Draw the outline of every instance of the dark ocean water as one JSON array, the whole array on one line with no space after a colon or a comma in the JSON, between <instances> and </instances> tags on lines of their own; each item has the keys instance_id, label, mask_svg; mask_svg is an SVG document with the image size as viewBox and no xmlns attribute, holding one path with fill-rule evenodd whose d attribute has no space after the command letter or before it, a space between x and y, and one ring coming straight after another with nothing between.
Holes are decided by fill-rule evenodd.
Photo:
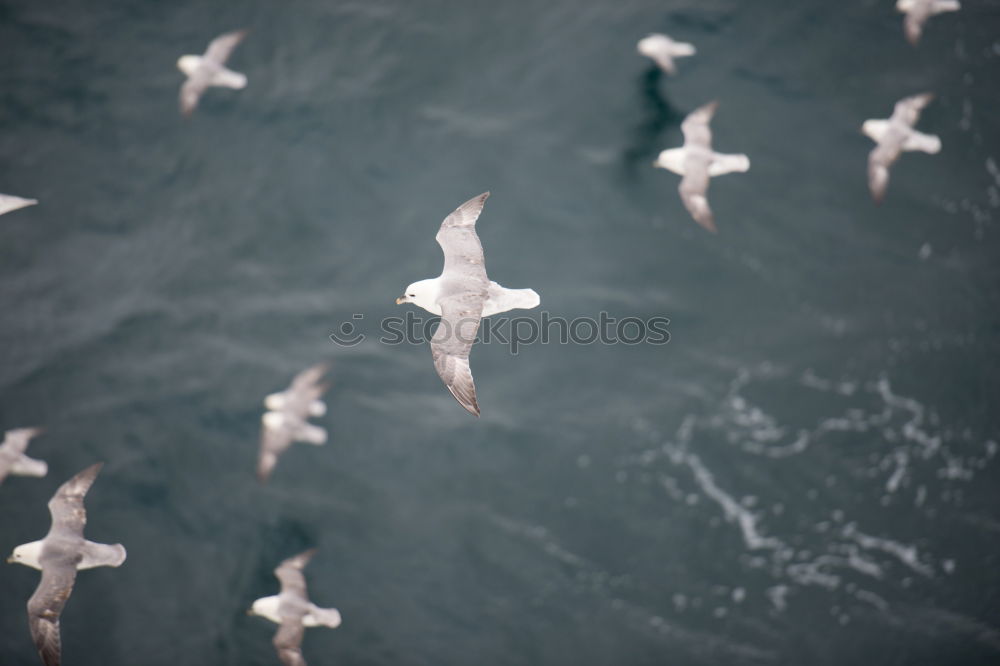
<instances>
[{"instance_id":1,"label":"dark ocean water","mask_svg":"<svg viewBox=\"0 0 1000 666\"><path fill-rule=\"evenodd\" d=\"M310 664L546 665L983 664L1000 662L1000 121L1000 2L969 0L962 12L932 18L917 50L906 44L892 1L670 0L159 2L0 2L0 192L39 198L42 204L0 218L0 427L47 426L28 451L51 465L47 479L9 478L0 488L0 552L41 537L48 528L46 501L60 483L96 460L108 463L88 497L88 538L127 546L125 566L82 572L62 618L65 665L274 665L271 623L244 615L254 599L277 592L274 565L308 546L320 548L307 573L313 601L342 611L343 627L307 631L303 650ZM491 277L509 287L534 287L551 316L670 317L669 345L528 345L513 357L502 344L477 345L472 358L483 417L476 421L455 404L434 372L426 345L381 345L376 322L406 310L392 304L406 284L441 270L436 228L453 207L487 188L493 192L479 223ZM307 365L332 360L326 448L292 447L265 488L253 478L262 398ZM720 233L713 237L695 225L678 201L676 176L649 166L659 150L681 144L680 118L712 98L722 102L713 124L717 150L750 154L751 171L714 179L710 196ZM875 207L866 191L864 118L887 118L896 99L927 89L938 95L917 126L942 138L940 155L907 154L895 165L886 203ZM178 55L202 52L210 37L244 25L253 31L229 62L250 77L245 91L211 90L190 122L177 114ZM0 665L38 664L23 607L39 579L33 570L0 567ZM634 51L637 39L660 30L699 48L668 81ZM370 339L346 349L327 338L346 321L358 323Z\"/></svg>"}]
</instances>

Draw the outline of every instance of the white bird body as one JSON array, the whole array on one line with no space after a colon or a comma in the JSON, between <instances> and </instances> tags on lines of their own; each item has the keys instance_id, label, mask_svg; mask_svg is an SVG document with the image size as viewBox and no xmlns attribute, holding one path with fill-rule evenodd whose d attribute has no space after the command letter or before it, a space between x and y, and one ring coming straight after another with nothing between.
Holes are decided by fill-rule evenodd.
<instances>
[{"instance_id":1,"label":"white bird body","mask_svg":"<svg viewBox=\"0 0 1000 666\"><path fill-rule=\"evenodd\" d=\"M697 51L692 44L675 41L666 35L658 33L654 33L640 40L637 45L637 49L640 54L650 58L664 71L671 75L676 73L676 68L673 58L693 56Z\"/></svg>"},{"instance_id":2,"label":"white bird body","mask_svg":"<svg viewBox=\"0 0 1000 666\"><path fill-rule=\"evenodd\" d=\"M904 98L896 103L892 115L889 119L868 119L862 125L862 132L878 144L870 153L868 161L868 178L870 191L876 203L880 203L884 198L889 180L889 168L904 152L915 151L937 154L941 149L941 142L938 136L922 133L914 129L924 107L933 99L933 95L928 92Z\"/></svg>"},{"instance_id":3,"label":"white bird body","mask_svg":"<svg viewBox=\"0 0 1000 666\"><path fill-rule=\"evenodd\" d=\"M25 451L31 439L41 432L41 428L20 428L7 431L2 442L0 442L0 484L8 475L42 477L46 476L48 470L47 463L41 460L34 459L26 455Z\"/></svg>"},{"instance_id":4,"label":"white bird body","mask_svg":"<svg viewBox=\"0 0 1000 666\"><path fill-rule=\"evenodd\" d=\"M430 342L431 352L436 371L455 399L470 413L476 416L480 414L474 382L469 364L469 356L483 317L517 308L532 308L539 305L541 299L533 289L507 289L489 279L486 273L484 251L474 226L490 193L486 192L462 204L443 221L435 238L444 253L444 267L440 276L410 284L402 296L396 299L396 304L413 303L433 314L440 315L441 320Z\"/></svg>"},{"instance_id":5,"label":"white bird body","mask_svg":"<svg viewBox=\"0 0 1000 666\"><path fill-rule=\"evenodd\" d=\"M243 74L226 68L225 63L235 48L247 34L247 30L239 30L219 36L211 42L204 55L182 55L177 62L177 66L188 78L182 86L180 94L180 103L182 115L188 116L193 112L206 89L211 86L241 89L247 86L247 77Z\"/></svg>"},{"instance_id":6,"label":"white bird body","mask_svg":"<svg viewBox=\"0 0 1000 666\"><path fill-rule=\"evenodd\" d=\"M532 289L508 289L491 280L489 286L481 317L485 317L515 309L530 309L540 305L540 296ZM443 276L435 278L422 280L408 286L406 290L407 302L414 304L435 315L442 315L441 305L438 300L440 296Z\"/></svg>"},{"instance_id":7,"label":"white bird body","mask_svg":"<svg viewBox=\"0 0 1000 666\"><path fill-rule=\"evenodd\" d=\"M707 192L711 177L737 172L747 172L750 167L750 160L746 154L724 154L715 152L712 148L712 134L709 124L719 103L711 102L695 110L686 117L682 124L684 143L682 147L662 151L654 163L655 167L663 168L682 176L679 191L684 206L698 223L712 233L716 232L714 217L707 200Z\"/></svg>"}]
</instances>

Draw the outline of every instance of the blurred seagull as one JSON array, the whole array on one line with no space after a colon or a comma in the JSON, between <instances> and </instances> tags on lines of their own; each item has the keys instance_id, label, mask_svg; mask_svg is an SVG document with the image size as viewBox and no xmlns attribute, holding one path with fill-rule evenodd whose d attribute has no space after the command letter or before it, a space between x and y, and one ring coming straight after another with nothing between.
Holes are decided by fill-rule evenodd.
<instances>
[{"instance_id":1,"label":"blurred seagull","mask_svg":"<svg viewBox=\"0 0 1000 666\"><path fill-rule=\"evenodd\" d=\"M47 536L42 540L21 545L15 548L8 562L22 564L42 571L41 581L27 605L31 633L44 666L58 666L61 660L60 615L72 591L77 571L102 566L118 567L126 560L126 550L121 544L107 545L88 541L82 537L86 519L84 498L104 464L98 463L84 470L62 485L48 503L52 524Z\"/></svg>"},{"instance_id":2,"label":"blurred seagull","mask_svg":"<svg viewBox=\"0 0 1000 666\"><path fill-rule=\"evenodd\" d=\"M912 45L916 46L920 39L924 25L931 16L941 13L957 11L961 8L959 0L897 0L896 7L898 11L905 14L904 21L904 30L906 38Z\"/></svg>"},{"instance_id":3,"label":"blurred seagull","mask_svg":"<svg viewBox=\"0 0 1000 666\"><path fill-rule=\"evenodd\" d=\"M306 584L302 571L317 550L312 549L285 560L273 571L281 584L280 594L259 599L254 602L248 614L263 617L280 625L272 641L282 663L286 666L307 666L300 648L306 627L324 626L336 629L341 623L341 616L338 610L333 608L326 609L318 607L309 601L306 589Z\"/></svg>"},{"instance_id":4,"label":"blurred seagull","mask_svg":"<svg viewBox=\"0 0 1000 666\"><path fill-rule=\"evenodd\" d=\"M679 189L682 201L697 223L713 233L717 233L713 215L707 200L707 191L711 177L734 172L747 172L750 166L749 157L744 154L723 154L712 151L712 136L709 124L718 105L716 100L695 110L686 117L681 126L684 138L684 147L662 151L654 163L655 167L664 168L683 176Z\"/></svg>"},{"instance_id":5,"label":"blurred seagull","mask_svg":"<svg viewBox=\"0 0 1000 666\"><path fill-rule=\"evenodd\" d=\"M177 66L188 78L181 87L180 96L180 106L182 114L187 117L195 110L201 96L209 86L214 86L241 89L247 85L247 77L243 74L228 69L224 66L231 53L247 34L248 30L240 30L221 35L212 41L203 56L185 55L178 59Z\"/></svg>"},{"instance_id":6,"label":"blurred seagull","mask_svg":"<svg viewBox=\"0 0 1000 666\"><path fill-rule=\"evenodd\" d=\"M533 289L507 289L489 279L485 269L483 248L474 226L490 193L485 192L461 205L443 221L435 238L444 252L444 266L441 276L409 284L403 296L396 299L396 304L412 303L442 318L430 343L433 362L436 370L450 392L465 409L477 417L480 413L469 362L469 356L482 318L517 308L530 309L540 305L539 295Z\"/></svg>"},{"instance_id":7,"label":"blurred seagull","mask_svg":"<svg viewBox=\"0 0 1000 666\"><path fill-rule=\"evenodd\" d=\"M295 440L320 446L327 441L326 429L308 423L308 418L323 416L326 412L326 405L320 398L328 388L328 384L319 382L328 370L328 364L322 363L313 366L297 374L287 390L266 396L264 403L268 411L262 417L262 431L257 471L259 482L266 483L280 456Z\"/></svg>"},{"instance_id":8,"label":"blurred seagull","mask_svg":"<svg viewBox=\"0 0 1000 666\"><path fill-rule=\"evenodd\" d=\"M869 154L868 165L868 184L875 203L881 203L884 198L889 179L889 168L899 157L903 151L920 151L932 154L938 153L941 148L941 140L936 136L921 133L913 129L923 108L934 98L931 93L923 93L902 99L896 103L892 115L888 120L872 119L866 120L862 126L862 132L878 144Z\"/></svg>"},{"instance_id":9,"label":"blurred seagull","mask_svg":"<svg viewBox=\"0 0 1000 666\"><path fill-rule=\"evenodd\" d=\"M43 477L48 473L47 464L43 461L30 458L24 453L30 440L41 432L41 428L22 428L6 431L4 440L0 445L0 484L9 475Z\"/></svg>"},{"instance_id":10,"label":"blurred seagull","mask_svg":"<svg viewBox=\"0 0 1000 666\"><path fill-rule=\"evenodd\" d=\"M36 205L38 201L34 199L23 198L17 196L0 194L0 215L28 206Z\"/></svg>"},{"instance_id":11,"label":"blurred seagull","mask_svg":"<svg viewBox=\"0 0 1000 666\"><path fill-rule=\"evenodd\" d=\"M639 53L650 58L665 72L671 75L677 73L673 58L691 56L697 52L692 44L675 41L663 34L655 33L640 40L636 46Z\"/></svg>"}]
</instances>

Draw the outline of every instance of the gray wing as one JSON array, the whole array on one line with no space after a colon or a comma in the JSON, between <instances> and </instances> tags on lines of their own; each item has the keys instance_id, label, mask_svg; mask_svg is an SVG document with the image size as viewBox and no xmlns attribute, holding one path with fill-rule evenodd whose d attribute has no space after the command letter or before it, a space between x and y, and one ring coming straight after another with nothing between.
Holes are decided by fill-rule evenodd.
<instances>
[{"instance_id":1,"label":"gray wing","mask_svg":"<svg viewBox=\"0 0 1000 666\"><path fill-rule=\"evenodd\" d=\"M300 648L304 633L304 627L300 618L286 620L282 622L272 641L280 660L284 666L307 666Z\"/></svg>"},{"instance_id":2,"label":"gray wing","mask_svg":"<svg viewBox=\"0 0 1000 666\"><path fill-rule=\"evenodd\" d=\"M698 224L713 233L717 233L714 221L714 217L707 200L707 194L710 178L708 174L708 163L700 164L693 164L689 162L684 175L678 188L683 204Z\"/></svg>"},{"instance_id":3,"label":"gray wing","mask_svg":"<svg viewBox=\"0 0 1000 666\"><path fill-rule=\"evenodd\" d=\"M447 297L450 289L482 290L484 294L489 282L485 272L483 248L475 230L475 224L490 193L486 192L461 205L442 222L436 238L444 253L444 266L442 274L444 281L442 287Z\"/></svg>"},{"instance_id":4,"label":"gray wing","mask_svg":"<svg viewBox=\"0 0 1000 666\"><path fill-rule=\"evenodd\" d=\"M900 122L912 128L917 122L923 109L933 100L934 96L932 93L923 93L904 98L896 103L891 117L889 122Z\"/></svg>"},{"instance_id":5,"label":"gray wing","mask_svg":"<svg viewBox=\"0 0 1000 666\"><path fill-rule=\"evenodd\" d=\"M34 199L30 199L9 195L0 194L0 215L28 206L35 205L39 202Z\"/></svg>"},{"instance_id":6,"label":"gray wing","mask_svg":"<svg viewBox=\"0 0 1000 666\"><path fill-rule=\"evenodd\" d=\"M868 183L873 200L878 204L882 203L886 193L889 180L889 169L892 163L898 158L900 151L897 143L878 144L869 154L868 163Z\"/></svg>"},{"instance_id":7,"label":"gray wing","mask_svg":"<svg viewBox=\"0 0 1000 666\"><path fill-rule=\"evenodd\" d=\"M329 363L323 362L310 367L295 376L290 386L291 391L312 393L318 390L320 395L326 390L326 384L321 384L320 379L329 371Z\"/></svg>"},{"instance_id":8,"label":"gray wing","mask_svg":"<svg viewBox=\"0 0 1000 666\"><path fill-rule=\"evenodd\" d=\"M191 115L197 106L201 96L207 88L209 84L209 78L205 73L197 73L189 78L182 84L180 92L180 109L183 116L187 117Z\"/></svg>"},{"instance_id":9,"label":"gray wing","mask_svg":"<svg viewBox=\"0 0 1000 666\"><path fill-rule=\"evenodd\" d=\"M682 123L681 127L685 142L685 147L698 146L710 149L712 138L710 126L710 122L718 106L718 101L713 101L697 109L689 114Z\"/></svg>"},{"instance_id":10,"label":"gray wing","mask_svg":"<svg viewBox=\"0 0 1000 666\"><path fill-rule=\"evenodd\" d=\"M204 55L205 58L219 65L224 65L234 49L244 38L247 34L249 30L243 29L221 35L212 41L209 46Z\"/></svg>"},{"instance_id":11,"label":"gray wing","mask_svg":"<svg viewBox=\"0 0 1000 666\"><path fill-rule=\"evenodd\" d=\"M262 427L257 469L258 480L262 483L266 483L275 466L281 454L292 444L293 436L291 431L288 427L272 428L262 422Z\"/></svg>"},{"instance_id":12,"label":"gray wing","mask_svg":"<svg viewBox=\"0 0 1000 666\"><path fill-rule=\"evenodd\" d=\"M281 593L293 595L307 601L306 583L302 571L318 550L313 548L285 560L275 569L274 573L281 583Z\"/></svg>"},{"instance_id":13,"label":"gray wing","mask_svg":"<svg viewBox=\"0 0 1000 666\"><path fill-rule=\"evenodd\" d=\"M437 372L451 393L464 408L475 416L480 416L480 410L477 402L475 388L468 359L481 319L481 314L485 297L472 291L439 300L442 310L442 318L430 343L433 362Z\"/></svg>"},{"instance_id":14,"label":"gray wing","mask_svg":"<svg viewBox=\"0 0 1000 666\"><path fill-rule=\"evenodd\" d=\"M488 296L489 282L485 269L483 249L475 229L475 224L489 195L487 191L461 205L443 221L436 238L445 255L440 302L442 319L430 343L435 368L451 393L466 410L477 416L480 412L477 402L468 357L480 323L483 306Z\"/></svg>"},{"instance_id":15,"label":"gray wing","mask_svg":"<svg viewBox=\"0 0 1000 666\"><path fill-rule=\"evenodd\" d=\"M84 498L104 464L98 463L82 471L61 486L49 502L48 506L52 519L52 525L51 532L67 532L80 537L86 524L86 512L84 506Z\"/></svg>"},{"instance_id":16,"label":"gray wing","mask_svg":"<svg viewBox=\"0 0 1000 666\"><path fill-rule=\"evenodd\" d=\"M42 574L40 582L27 604L30 631L34 642L44 666L59 666L61 659L60 616L72 591L76 574L76 562L69 558L46 558L43 554L42 561Z\"/></svg>"},{"instance_id":17,"label":"gray wing","mask_svg":"<svg viewBox=\"0 0 1000 666\"><path fill-rule=\"evenodd\" d=\"M31 439L39 434L43 430L40 428L20 428L7 431L3 442L0 446L5 448L18 454L22 454L26 451L28 444Z\"/></svg>"}]
</instances>

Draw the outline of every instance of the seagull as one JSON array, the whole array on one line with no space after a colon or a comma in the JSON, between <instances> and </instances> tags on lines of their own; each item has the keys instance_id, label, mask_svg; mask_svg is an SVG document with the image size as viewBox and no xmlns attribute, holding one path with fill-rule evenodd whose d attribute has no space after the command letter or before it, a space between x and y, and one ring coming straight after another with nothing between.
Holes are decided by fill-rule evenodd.
<instances>
[{"instance_id":1,"label":"seagull","mask_svg":"<svg viewBox=\"0 0 1000 666\"><path fill-rule=\"evenodd\" d=\"M482 318L516 308L530 309L540 305L539 295L533 289L507 289L489 279L485 269L483 248L474 226L490 193L486 192L461 205L443 221L435 238L444 252L444 267L441 276L409 284L403 296L396 299L396 304L412 303L442 318L430 343L435 369L453 396L467 411L476 416L481 415L468 358Z\"/></svg>"},{"instance_id":2,"label":"seagull","mask_svg":"<svg viewBox=\"0 0 1000 666\"><path fill-rule=\"evenodd\" d=\"M896 103L892 115L888 120L876 119L865 120L861 131L878 144L869 154L868 165L868 182L872 196L876 203L881 203L884 198L889 179L889 168L899 157L903 151L920 151L932 154L938 153L941 148L941 142L938 136L921 133L913 129L923 108L933 99L932 93L924 93L904 98Z\"/></svg>"},{"instance_id":3,"label":"seagull","mask_svg":"<svg viewBox=\"0 0 1000 666\"><path fill-rule=\"evenodd\" d=\"M31 634L44 666L58 666L61 660L60 615L72 591L77 571L102 566L118 567L126 560L126 550L121 544L107 545L88 541L83 537L86 515L83 500L104 464L98 463L87 468L62 485L48 503L52 524L45 539L17 546L7 563L19 563L42 571L41 581L27 605Z\"/></svg>"},{"instance_id":4,"label":"seagull","mask_svg":"<svg viewBox=\"0 0 1000 666\"><path fill-rule=\"evenodd\" d=\"M260 483L266 483L280 456L295 440L321 446L327 441L326 429L308 423L308 418L323 416L326 412L326 405L320 398L328 388L328 384L320 381L328 369L328 364L322 363L306 369L295 376L289 388L284 391L266 396L264 403L268 411L262 417L262 431L257 472Z\"/></svg>"},{"instance_id":5,"label":"seagull","mask_svg":"<svg viewBox=\"0 0 1000 666\"><path fill-rule=\"evenodd\" d=\"M44 477L48 470L46 462L31 458L24 453L30 440L41 432L41 428L22 428L6 431L4 440L0 445L0 484L8 475Z\"/></svg>"},{"instance_id":6,"label":"seagull","mask_svg":"<svg viewBox=\"0 0 1000 666\"><path fill-rule=\"evenodd\" d=\"M664 34L654 33L640 40L636 46L639 53L650 58L665 72L671 75L677 74L673 58L691 56L697 52L692 44L675 41Z\"/></svg>"},{"instance_id":7,"label":"seagull","mask_svg":"<svg viewBox=\"0 0 1000 666\"><path fill-rule=\"evenodd\" d=\"M247 84L247 77L243 74L228 69L224 66L231 53L247 34L248 30L239 30L221 35L212 41L204 55L182 55L177 62L177 66L188 78L181 87L180 96L180 106L182 114L186 117L192 114L205 90L211 86L225 87L235 89L243 89Z\"/></svg>"},{"instance_id":8,"label":"seagull","mask_svg":"<svg viewBox=\"0 0 1000 666\"><path fill-rule=\"evenodd\" d=\"M711 177L734 172L747 172L751 164L746 154L723 154L714 152L711 145L712 137L709 124L719 103L714 101L695 110L686 117L681 126L684 138L684 147L662 151L654 163L655 167L664 168L683 176L679 189L682 201L689 212L698 223L712 233L717 232L706 195Z\"/></svg>"},{"instance_id":9,"label":"seagull","mask_svg":"<svg viewBox=\"0 0 1000 666\"><path fill-rule=\"evenodd\" d=\"M274 571L281 584L280 594L261 598L254 602L248 614L263 617L280 625L272 641L282 663L286 666L306 666L300 647L306 627L325 626L336 629L341 623L341 616L338 610L333 608L326 609L318 607L308 600L305 581L302 570L316 553L316 549L311 549L283 561Z\"/></svg>"},{"instance_id":10,"label":"seagull","mask_svg":"<svg viewBox=\"0 0 1000 666\"><path fill-rule=\"evenodd\" d=\"M34 199L24 198L11 195L0 194L0 215L28 206L36 205L38 201Z\"/></svg>"},{"instance_id":11,"label":"seagull","mask_svg":"<svg viewBox=\"0 0 1000 666\"><path fill-rule=\"evenodd\" d=\"M961 8L960 2L956 0L897 0L896 7L898 11L905 14L904 21L904 30L906 38L912 45L916 46L920 39L924 25L931 16L941 13L957 11Z\"/></svg>"}]
</instances>

